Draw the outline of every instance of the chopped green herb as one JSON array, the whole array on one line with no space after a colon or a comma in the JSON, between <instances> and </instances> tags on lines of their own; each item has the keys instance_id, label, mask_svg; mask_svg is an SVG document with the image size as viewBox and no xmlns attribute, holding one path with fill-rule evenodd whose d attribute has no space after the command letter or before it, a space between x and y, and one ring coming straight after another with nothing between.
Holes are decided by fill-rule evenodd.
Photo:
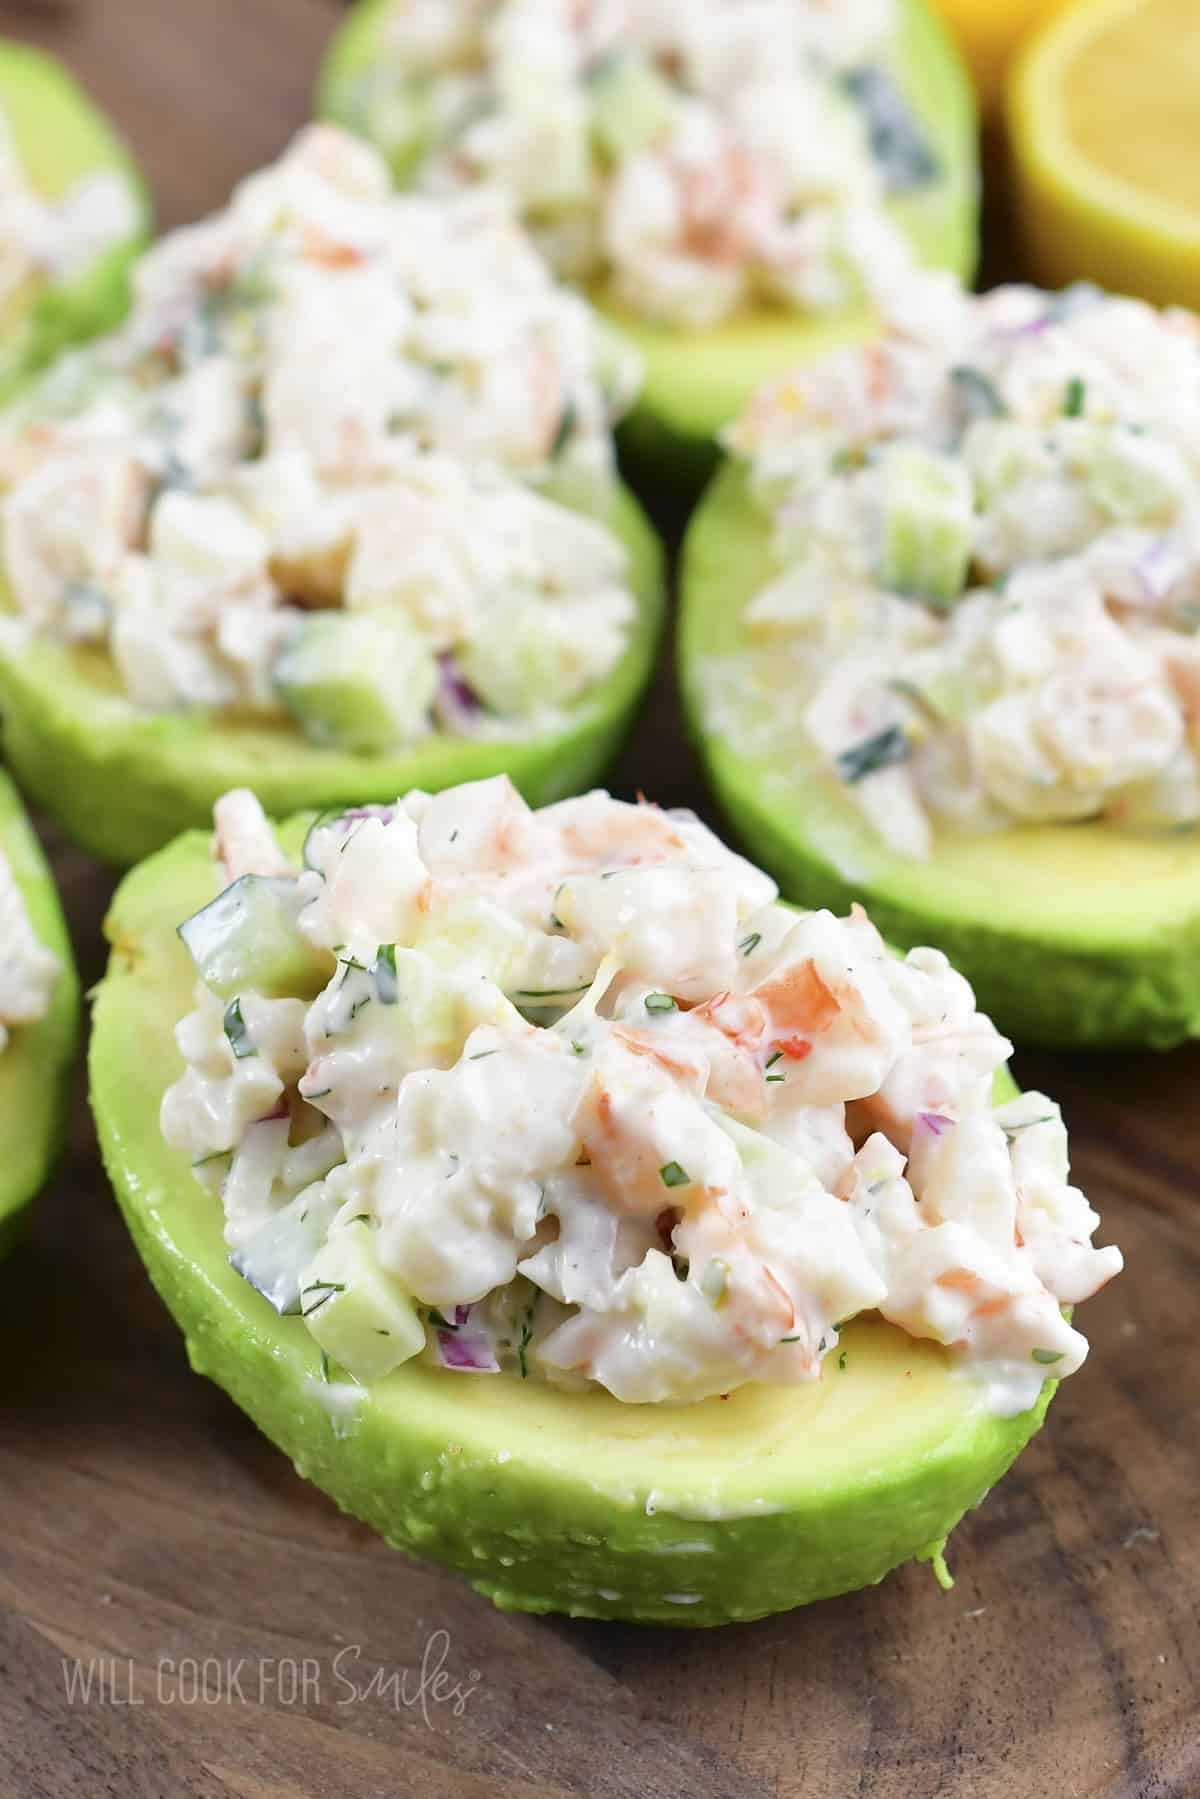
<instances>
[{"instance_id":1,"label":"chopped green herb","mask_svg":"<svg viewBox=\"0 0 1200 1799\"><path fill-rule=\"evenodd\" d=\"M786 1076L782 1074L767 1074L765 1078L768 1084L781 1083L786 1080Z\"/></svg>"},{"instance_id":2,"label":"chopped green herb","mask_svg":"<svg viewBox=\"0 0 1200 1799\"><path fill-rule=\"evenodd\" d=\"M534 1295L526 1312L522 1325L517 1350L519 1368L522 1380L528 1377L527 1352L533 1333L533 1322L542 1291L535 1289Z\"/></svg>"},{"instance_id":3,"label":"chopped green herb","mask_svg":"<svg viewBox=\"0 0 1200 1799\"><path fill-rule=\"evenodd\" d=\"M571 1048L574 1054L578 1056L582 1056L586 1054L586 1047L578 1041L572 1040L571 1044Z\"/></svg>"},{"instance_id":4,"label":"chopped green herb","mask_svg":"<svg viewBox=\"0 0 1200 1799\"><path fill-rule=\"evenodd\" d=\"M238 1060L256 1056L258 1052L251 1038L243 1017L239 998L235 998L226 1007L223 1020L224 1033L231 1047L234 1057Z\"/></svg>"},{"instance_id":5,"label":"chopped green herb","mask_svg":"<svg viewBox=\"0 0 1200 1799\"><path fill-rule=\"evenodd\" d=\"M843 1351L839 1354L838 1366L840 1371L845 1371L847 1363L847 1352Z\"/></svg>"},{"instance_id":6,"label":"chopped green herb","mask_svg":"<svg viewBox=\"0 0 1200 1799\"><path fill-rule=\"evenodd\" d=\"M670 1188L674 1188L690 1184L690 1177L677 1161L671 1161L660 1168L660 1177L664 1185Z\"/></svg>"},{"instance_id":7,"label":"chopped green herb","mask_svg":"<svg viewBox=\"0 0 1200 1799\"><path fill-rule=\"evenodd\" d=\"M1007 416L1008 407L994 384L982 370L968 365L958 365L950 369L950 377L961 403L971 418L997 418Z\"/></svg>"},{"instance_id":8,"label":"chopped green herb","mask_svg":"<svg viewBox=\"0 0 1200 1799\"><path fill-rule=\"evenodd\" d=\"M776 1063L782 1059L783 1054L783 1050L776 1050L768 1059L765 1065L767 1070L771 1069Z\"/></svg>"},{"instance_id":9,"label":"chopped green herb","mask_svg":"<svg viewBox=\"0 0 1200 1799\"><path fill-rule=\"evenodd\" d=\"M853 784L873 774L907 760L912 753L912 746L902 727L894 724L850 747L835 758L835 767L840 779L848 784Z\"/></svg>"},{"instance_id":10,"label":"chopped green herb","mask_svg":"<svg viewBox=\"0 0 1200 1799\"><path fill-rule=\"evenodd\" d=\"M345 1291L345 1283L316 1282L301 1290L301 1298L311 1293L319 1293L320 1296L313 1305L301 1308L302 1314L306 1318L314 1314L335 1295Z\"/></svg>"},{"instance_id":11,"label":"chopped green herb","mask_svg":"<svg viewBox=\"0 0 1200 1799\"><path fill-rule=\"evenodd\" d=\"M762 934L756 931L749 934L737 944L739 951L745 956L751 955L762 941Z\"/></svg>"},{"instance_id":12,"label":"chopped green herb","mask_svg":"<svg viewBox=\"0 0 1200 1799\"><path fill-rule=\"evenodd\" d=\"M1084 414L1086 402L1086 385L1082 377L1074 376L1069 381L1066 388L1062 406L1063 417L1078 418Z\"/></svg>"},{"instance_id":13,"label":"chopped green herb","mask_svg":"<svg viewBox=\"0 0 1200 1799\"><path fill-rule=\"evenodd\" d=\"M377 995L382 1004L389 1005L397 1003L399 998L399 986L397 972L396 944L390 943L378 947L372 973Z\"/></svg>"},{"instance_id":14,"label":"chopped green herb","mask_svg":"<svg viewBox=\"0 0 1200 1799\"><path fill-rule=\"evenodd\" d=\"M677 1008L677 1003L671 996L663 993L653 993L646 996L644 1003L647 1011L653 1014L664 1014L674 1012Z\"/></svg>"},{"instance_id":15,"label":"chopped green herb","mask_svg":"<svg viewBox=\"0 0 1200 1799\"><path fill-rule=\"evenodd\" d=\"M555 1000L587 992L591 983L586 983L577 987L538 990L518 990L514 996L519 1000Z\"/></svg>"},{"instance_id":16,"label":"chopped green herb","mask_svg":"<svg viewBox=\"0 0 1200 1799\"><path fill-rule=\"evenodd\" d=\"M568 399L563 408L549 452L550 460L555 461L563 454L575 432L578 422L576 409L573 401Z\"/></svg>"},{"instance_id":17,"label":"chopped green herb","mask_svg":"<svg viewBox=\"0 0 1200 1799\"><path fill-rule=\"evenodd\" d=\"M797 1342L801 1340L800 1334L795 1334L783 1337L779 1340L781 1344L789 1344Z\"/></svg>"},{"instance_id":18,"label":"chopped green herb","mask_svg":"<svg viewBox=\"0 0 1200 1799\"><path fill-rule=\"evenodd\" d=\"M1035 1348L1032 1352L1032 1359L1041 1365L1053 1365L1063 1358L1063 1352L1057 1352L1041 1348Z\"/></svg>"},{"instance_id":19,"label":"chopped green herb","mask_svg":"<svg viewBox=\"0 0 1200 1799\"><path fill-rule=\"evenodd\" d=\"M472 1052L466 1059L473 1060L484 1059L497 1053L495 1049L478 1052Z\"/></svg>"}]
</instances>

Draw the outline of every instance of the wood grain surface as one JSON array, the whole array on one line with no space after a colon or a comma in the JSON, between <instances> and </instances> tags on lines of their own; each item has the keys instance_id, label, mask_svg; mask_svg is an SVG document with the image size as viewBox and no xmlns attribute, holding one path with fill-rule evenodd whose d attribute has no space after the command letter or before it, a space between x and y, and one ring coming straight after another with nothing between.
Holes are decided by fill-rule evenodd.
<instances>
[{"instance_id":1,"label":"wood grain surface","mask_svg":"<svg viewBox=\"0 0 1200 1799\"><path fill-rule=\"evenodd\" d=\"M189 1373L178 1335L142 1273L105 1186L81 1094L66 1159L0 1282L0 1799L561 1799L1092 1799L1196 1799L1200 1792L1200 1212L1200 1051L1161 1057L1018 1056L1017 1075L1062 1097L1074 1138L1076 1174L1128 1255L1128 1272L1086 1310L1093 1358L1056 1399L1046 1431L951 1543L955 1590L943 1595L927 1568L903 1570L872 1591L757 1624L700 1634L501 1616L456 1579L401 1558L305 1485L217 1390ZM121 119L151 174L164 224L219 203L233 178L276 150L304 116L319 48L338 11L332 0L102 0L8 4L0 28L56 47ZM665 671L612 784L705 809ZM76 851L51 841L86 982L102 970L100 923L112 882Z\"/></svg>"}]
</instances>

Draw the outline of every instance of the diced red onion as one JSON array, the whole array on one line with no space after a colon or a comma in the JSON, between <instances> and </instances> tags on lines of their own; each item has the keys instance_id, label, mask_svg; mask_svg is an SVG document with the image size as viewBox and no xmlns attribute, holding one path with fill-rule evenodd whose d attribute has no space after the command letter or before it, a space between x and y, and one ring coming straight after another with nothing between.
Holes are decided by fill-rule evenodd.
<instances>
[{"instance_id":1,"label":"diced red onion","mask_svg":"<svg viewBox=\"0 0 1200 1799\"><path fill-rule=\"evenodd\" d=\"M481 1330L447 1329L435 1329L435 1349L439 1363L447 1369L460 1372L495 1373L500 1371L488 1336ZM459 1307L456 1311L456 1316L470 1309Z\"/></svg>"},{"instance_id":2,"label":"diced red onion","mask_svg":"<svg viewBox=\"0 0 1200 1799\"><path fill-rule=\"evenodd\" d=\"M469 684L463 677L452 652L442 652L438 657L440 676L438 703L443 715L452 723L456 720L468 722L474 719L482 709L480 700Z\"/></svg>"},{"instance_id":3,"label":"diced red onion","mask_svg":"<svg viewBox=\"0 0 1200 1799\"><path fill-rule=\"evenodd\" d=\"M1186 561L1175 544L1168 538L1159 538L1134 562L1134 571L1148 599L1155 603L1163 601L1186 570Z\"/></svg>"},{"instance_id":4,"label":"diced red onion","mask_svg":"<svg viewBox=\"0 0 1200 1799\"><path fill-rule=\"evenodd\" d=\"M929 1112L921 1112L916 1115L914 1123L914 1137L922 1136L936 1138L941 1137L954 1126L954 1120L943 1115Z\"/></svg>"}]
</instances>

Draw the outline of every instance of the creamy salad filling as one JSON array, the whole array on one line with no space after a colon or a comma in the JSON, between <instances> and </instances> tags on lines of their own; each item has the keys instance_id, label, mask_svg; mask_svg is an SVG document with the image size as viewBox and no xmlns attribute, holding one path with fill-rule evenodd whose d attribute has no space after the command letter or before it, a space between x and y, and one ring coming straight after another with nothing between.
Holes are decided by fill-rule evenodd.
<instances>
[{"instance_id":1,"label":"creamy salad filling","mask_svg":"<svg viewBox=\"0 0 1200 1799\"><path fill-rule=\"evenodd\" d=\"M1200 820L1200 319L1080 287L1053 295L1013 286L974 299L945 279L923 278L902 298L903 314L879 342L843 351L765 388L730 433L730 446L747 461L753 492L772 520L775 573L744 611L748 647L737 663L710 670L714 702L731 733L751 752L835 775L883 844L906 857L928 857L941 828L985 832L1019 824L1101 819L1126 830L1194 830Z\"/></svg>"},{"instance_id":2,"label":"creamy salad filling","mask_svg":"<svg viewBox=\"0 0 1200 1799\"><path fill-rule=\"evenodd\" d=\"M630 394L631 370L578 297L561 290L495 198L475 193L444 201L393 195L379 154L331 126L304 131L280 161L241 184L226 212L165 237L139 264L132 315L117 333L62 362L0 420L0 514L4 579L25 633L107 647L128 697L147 710L194 706L292 718L312 739L366 752L405 742L432 729L485 732L568 705L611 669L624 650L635 611L622 544L585 509L605 512L614 493L610 422Z\"/></svg>"},{"instance_id":3,"label":"creamy salad filling","mask_svg":"<svg viewBox=\"0 0 1200 1799\"><path fill-rule=\"evenodd\" d=\"M366 135L384 146L398 175L436 192L483 182L507 194L557 270L568 278L603 284L630 311L678 326L704 327L762 300L816 310L836 309L897 279L910 263L905 242L884 211L888 198L934 179L937 160L884 63L900 25L894 0L707 0L704 5L635 0L398 0L388 16L379 58L348 97L349 112Z\"/></svg>"},{"instance_id":4,"label":"creamy salad filling","mask_svg":"<svg viewBox=\"0 0 1200 1799\"><path fill-rule=\"evenodd\" d=\"M133 183L127 175L116 169L100 170L78 180L59 198L51 202L37 195L23 168L4 109L0 106L0 308L14 301L38 284L64 282L82 274L107 251L135 235L141 224L140 204Z\"/></svg>"},{"instance_id":5,"label":"creamy salad filling","mask_svg":"<svg viewBox=\"0 0 1200 1799\"><path fill-rule=\"evenodd\" d=\"M9 1046L13 1029L37 1022L47 1015L56 981L61 971L59 959L41 943L34 931L27 908L7 856L0 849L0 1054Z\"/></svg>"},{"instance_id":6,"label":"creamy salad filling","mask_svg":"<svg viewBox=\"0 0 1200 1799\"><path fill-rule=\"evenodd\" d=\"M220 896L179 928L199 970L194 1007L175 1032L186 1069L162 1100L162 1132L220 1199L232 1265L282 1312L299 1313L331 1363L368 1382L415 1355L460 1373L500 1373L580 1388L595 1383L628 1402L693 1401L752 1382L805 1384L844 1364L838 1326L875 1312L913 1336L943 1345L990 1409L1009 1416L1034 1404L1044 1378L1075 1372L1088 1347L1062 1310L1090 1296L1122 1267L1119 1251L1091 1245L1099 1218L1068 1180L1067 1139L1057 1105L1036 1092L993 1108L992 1078L1011 1052L942 954L925 948L895 960L860 908L847 919L784 908L771 879L725 848L693 815L619 803L599 791L533 812L504 777L318 820L293 868L248 792L227 794L215 811Z\"/></svg>"}]
</instances>

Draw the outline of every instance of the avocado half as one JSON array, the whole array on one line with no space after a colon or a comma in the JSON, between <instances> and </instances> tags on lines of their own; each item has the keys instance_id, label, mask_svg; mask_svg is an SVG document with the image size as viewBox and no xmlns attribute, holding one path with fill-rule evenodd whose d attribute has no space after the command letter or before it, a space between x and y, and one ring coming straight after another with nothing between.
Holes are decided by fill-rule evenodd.
<instances>
[{"instance_id":1,"label":"avocado half","mask_svg":"<svg viewBox=\"0 0 1200 1799\"><path fill-rule=\"evenodd\" d=\"M127 308L129 267L145 244L150 212L146 188L131 156L116 131L57 60L24 44L0 39L0 105L9 123L17 153L34 190L45 200L56 200L81 178L110 168L128 176L141 207L143 227L124 242L113 246L75 279L55 284L38 283L14 296L0 311L0 404L7 400L24 379L69 344L114 326Z\"/></svg>"},{"instance_id":2,"label":"avocado half","mask_svg":"<svg viewBox=\"0 0 1200 1799\"><path fill-rule=\"evenodd\" d=\"M764 306L706 330L682 331L638 319L596 291L590 297L643 355L646 376L637 404L618 432L623 458L633 474L695 491L711 473L717 460L716 435L763 381L782 370L825 353L839 344L868 336L878 323L871 308L860 306L829 318ZM899 0L901 27L887 65L924 130L939 162L939 175L928 184L897 198L889 207L924 265L947 268L968 281L974 273L978 252L978 171L977 118L971 81L944 25L924 0ZM381 29L394 0L357 0L326 52L316 99L318 112L356 130L355 85L376 60Z\"/></svg>"},{"instance_id":3,"label":"avocado half","mask_svg":"<svg viewBox=\"0 0 1200 1799\"><path fill-rule=\"evenodd\" d=\"M865 898L874 921L889 940L905 948L933 941L972 982L981 1008L1017 1040L1048 1044L1167 1047L1200 1033L1200 834L1133 837L1098 822L1023 826L989 835L943 838L928 862L897 856L880 843L833 774L796 777L784 765L744 754L715 726L712 697L720 660L743 646L743 608L772 575L769 519L750 497L745 470L732 462L720 472L695 513L683 549L678 657L689 725L723 810L755 858L774 874L786 897L803 905L845 910L855 898Z\"/></svg>"},{"instance_id":4,"label":"avocado half","mask_svg":"<svg viewBox=\"0 0 1200 1799\"><path fill-rule=\"evenodd\" d=\"M7 775L0 771L0 846L6 854L38 939L59 957L62 967L46 1016L35 1024L14 1027L7 1045L0 1053L0 1255L9 1248L21 1225L27 1205L44 1182L62 1141L68 1095L68 1080L78 1036L79 990L69 938L53 881L17 793Z\"/></svg>"},{"instance_id":5,"label":"avocado half","mask_svg":"<svg viewBox=\"0 0 1200 1799\"><path fill-rule=\"evenodd\" d=\"M434 790L506 771L535 807L584 789L611 758L628 725L654 661L664 610L663 558L658 539L632 496L618 488L608 522L627 545L638 612L626 652L613 670L566 712L565 726L548 734L484 740L439 736L387 757L356 754L309 743L291 722L223 718L199 709L149 714L126 698L108 653L94 645L69 646L44 640L0 651L0 698L5 754L22 784L73 839L101 859L128 866L166 844L182 827L208 825L215 799L234 786L253 788L268 811L281 816L307 804L324 809L370 800L388 800L416 786Z\"/></svg>"},{"instance_id":6,"label":"avocado half","mask_svg":"<svg viewBox=\"0 0 1200 1799\"><path fill-rule=\"evenodd\" d=\"M193 831L125 877L106 923L113 954L96 999L90 1059L92 1101L106 1168L150 1277L185 1334L192 1367L220 1384L309 1479L398 1548L454 1567L501 1608L698 1626L754 1618L876 1582L909 1558L939 1559L949 1531L1001 1476L1041 1422L1055 1383L1047 1382L1036 1408L1010 1420L991 1416L943 1351L877 1320L854 1323L841 1336L841 1360L808 1390L751 1386L695 1405L626 1405L600 1390L567 1394L536 1381L457 1374L412 1362L361 1390L361 1404L343 1410L344 1386L323 1383L320 1350L298 1317L281 1317L228 1266L219 1203L193 1179L187 1156L168 1148L158 1129L159 1101L182 1070L172 1026L190 1007L194 973L175 926L213 895L208 835ZM283 841L298 857L309 815L286 826Z\"/></svg>"}]
</instances>

